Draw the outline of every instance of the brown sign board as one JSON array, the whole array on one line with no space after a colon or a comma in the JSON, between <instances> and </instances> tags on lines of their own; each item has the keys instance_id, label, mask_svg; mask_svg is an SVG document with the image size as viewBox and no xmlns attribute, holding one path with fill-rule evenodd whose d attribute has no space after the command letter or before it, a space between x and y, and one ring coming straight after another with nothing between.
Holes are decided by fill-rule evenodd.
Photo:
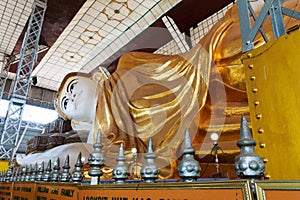
<instances>
[{"instance_id":1,"label":"brown sign board","mask_svg":"<svg viewBox=\"0 0 300 200\"><path fill-rule=\"evenodd\" d=\"M229 181L223 182L216 181L212 182L183 183L181 182L175 183L157 183L147 184L143 183L119 184L105 184L93 186L87 185L78 186L79 192L79 200L171 200L169 199L178 200L208 200L212 199L217 200L229 200L233 199L242 200L248 200L252 199L251 193L250 186L248 181Z\"/></svg>"},{"instance_id":2,"label":"brown sign board","mask_svg":"<svg viewBox=\"0 0 300 200\"><path fill-rule=\"evenodd\" d=\"M14 200L31 200L35 198L35 183L33 182L15 182L13 185L13 190L12 195Z\"/></svg>"},{"instance_id":3,"label":"brown sign board","mask_svg":"<svg viewBox=\"0 0 300 200\"><path fill-rule=\"evenodd\" d=\"M40 182L36 184L36 199L39 200L72 200L77 199L78 192L77 191L77 184L63 183L40 183Z\"/></svg>"},{"instance_id":4,"label":"brown sign board","mask_svg":"<svg viewBox=\"0 0 300 200\"><path fill-rule=\"evenodd\" d=\"M12 193L13 183L0 183L0 200L10 200L12 197Z\"/></svg>"}]
</instances>

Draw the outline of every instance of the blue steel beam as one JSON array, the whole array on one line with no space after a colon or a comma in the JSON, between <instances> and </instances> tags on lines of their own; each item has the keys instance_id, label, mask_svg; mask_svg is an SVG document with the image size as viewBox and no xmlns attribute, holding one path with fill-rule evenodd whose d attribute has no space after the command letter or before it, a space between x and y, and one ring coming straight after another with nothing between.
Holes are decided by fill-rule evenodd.
<instances>
[{"instance_id":1,"label":"blue steel beam","mask_svg":"<svg viewBox=\"0 0 300 200\"><path fill-rule=\"evenodd\" d=\"M286 34L286 30L283 19L283 15L287 15L300 20L300 13L296 11L293 11L289 9L282 7L282 0L266 0L257 18L248 0L237 0L238 6L238 12L240 21L240 25L242 41L242 52L244 53L254 48L254 39L259 31L266 42L268 42L268 39L261 28L267 16L269 15L272 23L272 26L275 38L279 37ZM253 26L251 25L249 12L251 14L254 20Z\"/></svg>"}]
</instances>

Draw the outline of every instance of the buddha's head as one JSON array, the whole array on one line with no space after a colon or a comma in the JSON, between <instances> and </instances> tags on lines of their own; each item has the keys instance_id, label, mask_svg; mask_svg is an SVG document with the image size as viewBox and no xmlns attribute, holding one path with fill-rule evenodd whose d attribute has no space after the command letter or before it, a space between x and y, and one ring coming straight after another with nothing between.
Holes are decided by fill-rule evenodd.
<instances>
[{"instance_id":1,"label":"buddha's head","mask_svg":"<svg viewBox=\"0 0 300 200\"><path fill-rule=\"evenodd\" d=\"M96 108L96 102L98 94L97 89L99 78L95 78L96 76L78 72L74 72L66 75L61 84L58 91L57 103L56 104L58 113L65 119L67 119L85 122L92 122Z\"/></svg>"}]
</instances>

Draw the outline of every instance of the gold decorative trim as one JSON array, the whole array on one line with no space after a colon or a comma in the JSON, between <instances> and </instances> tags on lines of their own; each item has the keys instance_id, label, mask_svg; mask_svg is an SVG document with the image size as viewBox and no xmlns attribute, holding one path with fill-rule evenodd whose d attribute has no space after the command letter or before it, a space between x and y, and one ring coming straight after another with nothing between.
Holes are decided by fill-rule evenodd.
<instances>
[{"instance_id":1,"label":"gold decorative trim","mask_svg":"<svg viewBox=\"0 0 300 200\"><path fill-rule=\"evenodd\" d=\"M255 184L256 196L257 194L257 200L266 200L265 190L271 190L288 191L292 191L299 190L300 192L300 181L256 181Z\"/></svg>"},{"instance_id":2,"label":"gold decorative trim","mask_svg":"<svg viewBox=\"0 0 300 200\"><path fill-rule=\"evenodd\" d=\"M78 38L80 40L85 44L90 44L94 46L95 46L102 41L104 37L97 31L93 31L91 30L85 29L83 32Z\"/></svg>"},{"instance_id":3,"label":"gold decorative trim","mask_svg":"<svg viewBox=\"0 0 300 200\"><path fill-rule=\"evenodd\" d=\"M105 7L102 12L104 14L105 14L108 20L114 20L120 22L121 22L127 18L125 17L127 17L132 13L132 9L129 8L128 3L129 2L120 2L116 0L112 0L108 5L107 7L112 10L114 10L114 11L113 15L112 13L108 13L107 9ZM120 10L117 10L110 6L115 5L113 4L118 4L122 5L121 8L122 9L127 9L128 11L128 13L126 15L122 14ZM117 18L116 16L121 16L121 18Z\"/></svg>"},{"instance_id":4,"label":"gold decorative trim","mask_svg":"<svg viewBox=\"0 0 300 200\"><path fill-rule=\"evenodd\" d=\"M63 59L67 62L72 62L77 63L84 57L77 52L66 50L64 54L60 57Z\"/></svg>"}]
</instances>

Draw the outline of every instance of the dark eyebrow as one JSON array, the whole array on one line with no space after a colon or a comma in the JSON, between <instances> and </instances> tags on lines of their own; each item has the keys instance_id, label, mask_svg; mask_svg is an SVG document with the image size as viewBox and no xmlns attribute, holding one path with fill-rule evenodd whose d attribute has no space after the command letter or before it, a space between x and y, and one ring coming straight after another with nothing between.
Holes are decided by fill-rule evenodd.
<instances>
[{"instance_id":1,"label":"dark eyebrow","mask_svg":"<svg viewBox=\"0 0 300 200\"><path fill-rule=\"evenodd\" d=\"M66 89L68 93L72 91L70 91L70 86L74 84L75 81L78 81L77 77L76 79L74 79L68 83L70 84L67 85L67 89Z\"/></svg>"},{"instance_id":2,"label":"dark eyebrow","mask_svg":"<svg viewBox=\"0 0 300 200\"><path fill-rule=\"evenodd\" d=\"M67 98L68 97L64 96L61 101L60 106L61 104L61 108L65 110L66 109L64 104L67 99Z\"/></svg>"}]
</instances>

